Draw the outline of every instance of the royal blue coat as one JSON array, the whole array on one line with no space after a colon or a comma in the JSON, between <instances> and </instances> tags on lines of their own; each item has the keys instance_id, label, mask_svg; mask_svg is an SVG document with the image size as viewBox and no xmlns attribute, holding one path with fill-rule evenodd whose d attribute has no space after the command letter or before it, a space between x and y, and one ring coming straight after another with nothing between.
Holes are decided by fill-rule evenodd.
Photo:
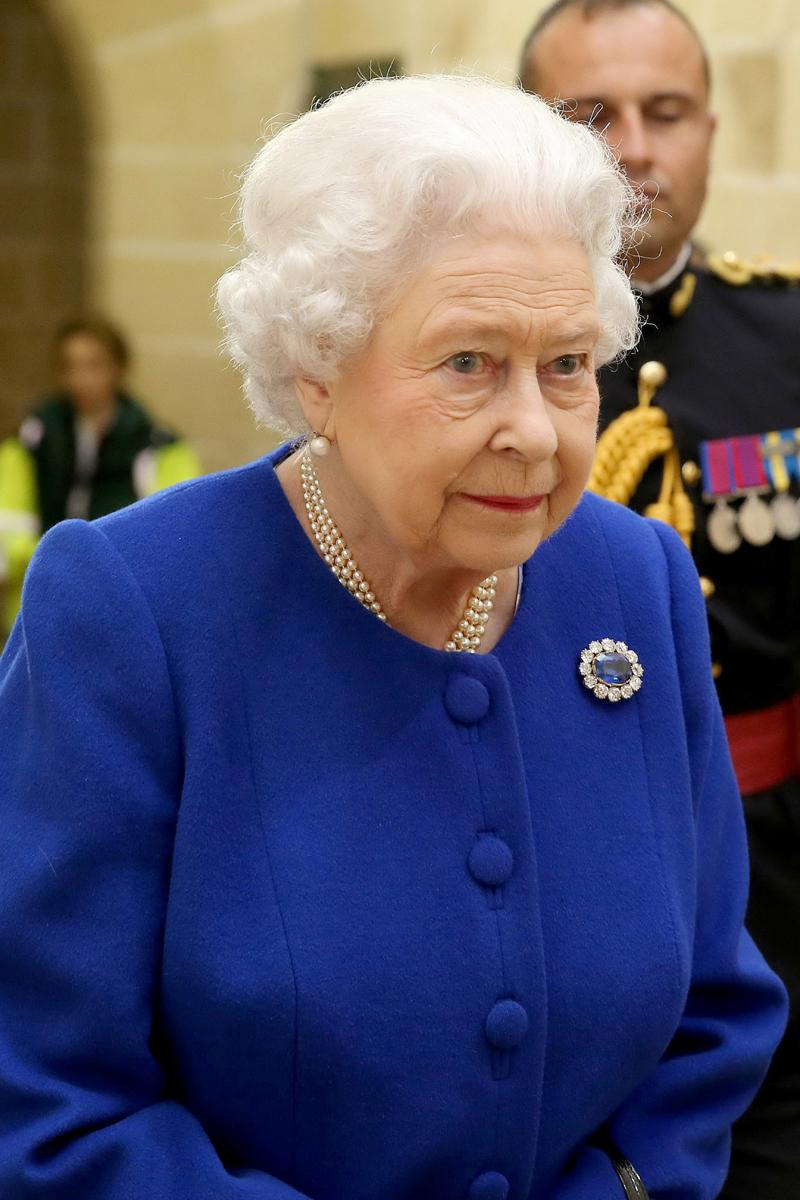
<instances>
[{"instance_id":1,"label":"royal blue coat","mask_svg":"<svg viewBox=\"0 0 800 1200\"><path fill-rule=\"evenodd\" d=\"M46 536L27 577L23 611L3 658L0 706L0 1193L6 1200L622 1200L621 1184L593 1135L606 1124L657 1200L712 1200L724 1182L730 1126L757 1088L784 1025L784 993L743 930L747 870L742 816L710 675L704 609L691 560L671 531L591 496L525 566L521 610L494 651L484 656L449 655L410 642L357 605L317 556L279 489L272 459L189 484L96 523L66 522ZM589 694L576 671L580 649L602 636L625 640L645 664L645 685L635 698L612 705Z\"/></svg>"}]
</instances>

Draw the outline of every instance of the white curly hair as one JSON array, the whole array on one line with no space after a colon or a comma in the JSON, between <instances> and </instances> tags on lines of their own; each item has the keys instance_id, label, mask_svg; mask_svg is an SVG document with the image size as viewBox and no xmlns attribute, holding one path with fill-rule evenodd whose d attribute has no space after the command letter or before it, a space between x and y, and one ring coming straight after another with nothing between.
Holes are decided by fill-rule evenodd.
<instances>
[{"instance_id":1,"label":"white curly hair","mask_svg":"<svg viewBox=\"0 0 800 1200\"><path fill-rule=\"evenodd\" d=\"M435 75L371 80L340 94L286 126L264 145L245 172L239 205L246 256L219 279L216 294L230 355L244 372L246 396L259 422L291 437L308 432L292 382L299 376L328 383L343 363L363 350L375 324L387 315L438 243L479 223L518 232L542 230L577 239L590 259L602 332L597 361L605 363L637 341L637 312L628 279L618 262L638 224L631 190L600 137L559 115L548 104L514 87L472 76Z\"/></svg>"}]
</instances>

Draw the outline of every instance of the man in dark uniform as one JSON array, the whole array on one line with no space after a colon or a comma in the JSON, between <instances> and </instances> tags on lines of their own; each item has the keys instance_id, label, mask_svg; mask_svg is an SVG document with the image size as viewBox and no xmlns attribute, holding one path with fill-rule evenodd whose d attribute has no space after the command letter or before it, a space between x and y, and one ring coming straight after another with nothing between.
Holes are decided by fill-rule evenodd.
<instances>
[{"instance_id":1,"label":"man in dark uniform","mask_svg":"<svg viewBox=\"0 0 800 1200\"><path fill-rule=\"evenodd\" d=\"M636 261L629 263L645 321L640 347L625 362L605 368L600 377L602 437L590 487L675 525L691 546L708 600L714 670L748 822L752 875L749 925L759 945L790 989L790 1026L761 1093L734 1130L732 1165L723 1200L798 1200L800 1192L800 619L800 271L743 262L735 254L701 256L690 240L705 196L715 119L709 110L708 57L687 18L669 0L559 0L542 14L525 43L519 70L523 88L565 103L568 115L601 129L642 197L644 224Z\"/></svg>"}]
</instances>

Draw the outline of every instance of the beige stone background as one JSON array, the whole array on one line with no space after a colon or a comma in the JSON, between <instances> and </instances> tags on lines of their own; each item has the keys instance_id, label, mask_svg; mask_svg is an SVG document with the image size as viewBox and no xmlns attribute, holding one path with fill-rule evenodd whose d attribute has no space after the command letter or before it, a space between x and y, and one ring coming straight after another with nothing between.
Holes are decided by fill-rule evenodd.
<instances>
[{"instance_id":1,"label":"beige stone background","mask_svg":"<svg viewBox=\"0 0 800 1200\"><path fill-rule=\"evenodd\" d=\"M397 58L405 71L441 70L462 64L503 79L513 78L518 46L544 0L512 0L0 0L0 434L11 429L28 400L48 386L48 339L55 323L85 306L105 311L128 331L136 348L133 387L161 417L190 435L210 470L252 458L271 444L267 432L256 432L240 398L238 378L222 359L210 297L214 281L236 255L233 204L237 173L255 150L268 116L301 112L308 98L312 68ZM714 104L721 117L711 197L700 233L717 248L800 258L800 0L686 0L685 7L708 42L715 72Z\"/></svg>"}]
</instances>

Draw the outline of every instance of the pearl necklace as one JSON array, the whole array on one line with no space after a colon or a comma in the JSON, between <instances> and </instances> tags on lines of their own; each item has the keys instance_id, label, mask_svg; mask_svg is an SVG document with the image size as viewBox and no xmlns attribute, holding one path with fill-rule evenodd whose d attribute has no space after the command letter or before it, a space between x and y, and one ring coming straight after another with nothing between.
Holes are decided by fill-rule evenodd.
<instances>
[{"instance_id":1,"label":"pearl necklace","mask_svg":"<svg viewBox=\"0 0 800 1200\"><path fill-rule=\"evenodd\" d=\"M366 608L380 620L388 624L385 612L328 510L310 454L307 448L300 461L301 481L305 508L313 534L323 558L341 584ZM444 647L445 651L476 653L483 638L496 593L497 577L493 573L472 590L462 617Z\"/></svg>"}]
</instances>

